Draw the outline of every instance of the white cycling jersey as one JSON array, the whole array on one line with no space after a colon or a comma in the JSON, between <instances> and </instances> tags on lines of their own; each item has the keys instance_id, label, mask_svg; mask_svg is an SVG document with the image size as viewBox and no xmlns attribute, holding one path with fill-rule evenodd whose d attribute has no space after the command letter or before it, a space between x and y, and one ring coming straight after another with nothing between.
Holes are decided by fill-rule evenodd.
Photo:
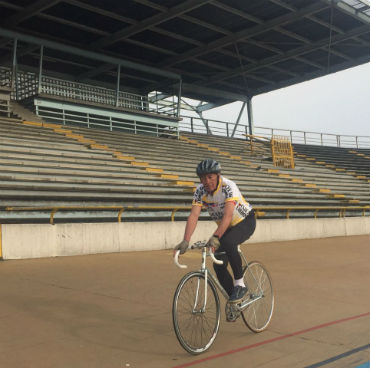
<instances>
[{"instance_id":1,"label":"white cycling jersey","mask_svg":"<svg viewBox=\"0 0 370 370\"><path fill-rule=\"evenodd\" d=\"M212 219L218 224L221 222L224 212L225 203L232 201L235 203L235 207L230 226L234 226L245 219L252 209L252 206L245 200L236 184L232 181L220 175L220 180L216 190L212 195L208 193L202 184L198 185L194 193L192 205L202 206L206 207Z\"/></svg>"}]
</instances>

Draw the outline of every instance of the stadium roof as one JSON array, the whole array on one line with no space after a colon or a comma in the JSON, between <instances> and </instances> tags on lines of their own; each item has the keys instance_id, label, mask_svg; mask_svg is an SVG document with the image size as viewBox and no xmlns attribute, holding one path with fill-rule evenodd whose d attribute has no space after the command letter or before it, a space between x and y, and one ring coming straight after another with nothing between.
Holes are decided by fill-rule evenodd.
<instances>
[{"instance_id":1,"label":"stadium roof","mask_svg":"<svg viewBox=\"0 0 370 370\"><path fill-rule=\"evenodd\" d=\"M117 64L120 64L121 85L133 91L144 93L155 90L170 94L174 92L181 75L183 96L209 102L204 109L253 96L355 66L370 61L370 1L364 0L144 0L0 0L0 65L12 65L13 39L17 38L17 60L22 67L37 70L40 57L40 44L45 45L43 52L43 66L45 73L64 76L81 81L93 81L103 84L115 84L117 77Z\"/></svg>"}]
</instances>

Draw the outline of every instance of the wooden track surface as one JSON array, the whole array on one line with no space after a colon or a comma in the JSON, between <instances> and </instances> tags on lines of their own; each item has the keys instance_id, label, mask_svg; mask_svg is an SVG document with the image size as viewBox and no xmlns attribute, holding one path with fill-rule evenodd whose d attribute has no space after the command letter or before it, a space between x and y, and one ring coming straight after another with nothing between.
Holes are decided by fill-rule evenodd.
<instances>
[{"instance_id":1,"label":"wooden track surface","mask_svg":"<svg viewBox=\"0 0 370 370\"><path fill-rule=\"evenodd\" d=\"M0 261L0 367L7 367L225 367L265 368L278 367L355 367L369 361L369 236L342 237L261 244L247 244L242 247L249 259L262 261L272 275L276 300L275 312L270 326L264 333L256 334L249 331L241 319L234 323L226 323L223 297L221 324L217 339L208 352L198 356L191 356L180 346L173 331L171 309L173 295L179 280L186 271L178 269L172 262L172 251L140 252L8 261ZM200 252L189 252L180 260L192 269L200 265Z\"/></svg>"}]
</instances>

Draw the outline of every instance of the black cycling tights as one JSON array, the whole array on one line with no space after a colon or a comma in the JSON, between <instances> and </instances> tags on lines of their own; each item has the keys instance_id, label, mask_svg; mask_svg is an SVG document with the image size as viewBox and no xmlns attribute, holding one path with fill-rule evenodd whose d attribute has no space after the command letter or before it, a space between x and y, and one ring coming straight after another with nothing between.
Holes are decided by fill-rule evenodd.
<instances>
[{"instance_id":1,"label":"black cycling tights","mask_svg":"<svg viewBox=\"0 0 370 370\"><path fill-rule=\"evenodd\" d=\"M219 281L229 295L231 295L234 285L232 277L227 269L228 263L229 262L234 275L235 281L243 277L242 262L240 255L237 248L238 245L249 239L254 232L256 227L256 222L253 210L244 220L235 226L228 229L220 239L221 245L215 254L216 258L225 262L221 265L214 264L213 266ZM220 252L226 252L226 254L219 255Z\"/></svg>"}]
</instances>

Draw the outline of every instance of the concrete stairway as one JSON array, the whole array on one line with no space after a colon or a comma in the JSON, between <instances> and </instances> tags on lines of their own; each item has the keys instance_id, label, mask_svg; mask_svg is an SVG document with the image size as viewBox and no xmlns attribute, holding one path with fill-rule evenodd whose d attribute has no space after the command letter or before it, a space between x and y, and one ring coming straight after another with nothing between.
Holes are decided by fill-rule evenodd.
<instances>
[{"instance_id":1,"label":"concrete stairway","mask_svg":"<svg viewBox=\"0 0 370 370\"><path fill-rule=\"evenodd\" d=\"M10 107L13 114L15 116L21 119L21 120L37 122L43 122L41 118L39 117L33 112L22 104L12 100L10 103Z\"/></svg>"}]
</instances>

